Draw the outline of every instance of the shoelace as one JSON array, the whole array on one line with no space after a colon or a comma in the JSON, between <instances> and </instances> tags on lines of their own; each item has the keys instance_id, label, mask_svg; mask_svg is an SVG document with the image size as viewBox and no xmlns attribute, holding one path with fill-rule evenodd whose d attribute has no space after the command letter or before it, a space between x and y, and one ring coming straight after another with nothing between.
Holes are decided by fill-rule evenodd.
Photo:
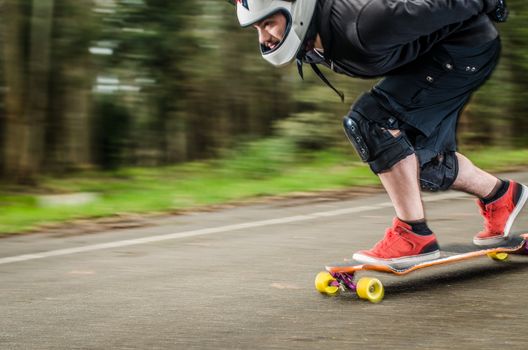
<instances>
[{"instance_id":1,"label":"shoelace","mask_svg":"<svg viewBox=\"0 0 528 350\"><path fill-rule=\"evenodd\" d=\"M492 230L491 220L493 216L493 210L491 209L488 210L484 209L481 212L481 213L484 218L484 224L485 232L491 232Z\"/></svg>"},{"instance_id":2,"label":"shoelace","mask_svg":"<svg viewBox=\"0 0 528 350\"><path fill-rule=\"evenodd\" d=\"M481 207L481 214L484 218L484 224L485 232L495 232L494 228L492 224L493 217L494 217L496 212L503 209L506 205L491 205L489 206L485 206Z\"/></svg>"},{"instance_id":3,"label":"shoelace","mask_svg":"<svg viewBox=\"0 0 528 350\"><path fill-rule=\"evenodd\" d=\"M398 226L396 227L390 227L386 229L385 235L383 239L377 243L373 249L375 251L381 250L382 251L386 251L389 249L393 249L394 243L397 239L402 239L412 246L414 246L413 242L412 242L401 235L404 231L404 229Z\"/></svg>"}]
</instances>

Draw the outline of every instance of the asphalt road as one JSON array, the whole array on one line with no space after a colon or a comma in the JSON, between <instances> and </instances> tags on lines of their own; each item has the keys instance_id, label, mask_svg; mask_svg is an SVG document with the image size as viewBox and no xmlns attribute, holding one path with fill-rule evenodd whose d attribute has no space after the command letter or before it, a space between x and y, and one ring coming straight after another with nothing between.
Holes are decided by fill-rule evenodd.
<instances>
[{"instance_id":1,"label":"asphalt road","mask_svg":"<svg viewBox=\"0 0 528 350\"><path fill-rule=\"evenodd\" d=\"M0 240L0 349L372 349L525 349L527 342L528 309L524 307L527 293L528 257L517 256L500 264L487 258L419 271L404 277L376 274L386 285L386 297L380 305L362 301L351 293L327 298L314 290L313 278L328 263L341 260L359 249L371 247L382 235L394 214L385 195L379 194L344 201L327 198L283 201L161 219L156 226L77 236L54 234L13 237ZM482 224L473 199L463 194L449 192L425 197L429 221L441 244L469 243ZM528 173L516 173L507 176L528 183Z\"/></svg>"}]
</instances>

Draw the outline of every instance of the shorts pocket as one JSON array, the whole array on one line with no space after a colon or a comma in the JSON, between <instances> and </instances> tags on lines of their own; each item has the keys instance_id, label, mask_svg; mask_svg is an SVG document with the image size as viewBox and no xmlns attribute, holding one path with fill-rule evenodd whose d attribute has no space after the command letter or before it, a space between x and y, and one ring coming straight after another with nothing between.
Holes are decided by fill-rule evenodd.
<instances>
[{"instance_id":1,"label":"shorts pocket","mask_svg":"<svg viewBox=\"0 0 528 350\"><path fill-rule=\"evenodd\" d=\"M438 48L433 52L426 54L410 64L399 69L386 77L375 86L374 90L379 89L403 106L412 107L420 107L425 101L430 102L426 99L433 91L442 89L446 76L450 75L455 69L453 61L450 55L443 49Z\"/></svg>"},{"instance_id":2,"label":"shorts pocket","mask_svg":"<svg viewBox=\"0 0 528 350\"><path fill-rule=\"evenodd\" d=\"M432 53L418 65L416 75L416 84L420 87L416 94L412 97L411 102L414 104L418 104L426 99L437 90L440 90L448 86L444 83L449 79L447 79L455 70L455 66L451 57L446 51L438 51Z\"/></svg>"}]
</instances>

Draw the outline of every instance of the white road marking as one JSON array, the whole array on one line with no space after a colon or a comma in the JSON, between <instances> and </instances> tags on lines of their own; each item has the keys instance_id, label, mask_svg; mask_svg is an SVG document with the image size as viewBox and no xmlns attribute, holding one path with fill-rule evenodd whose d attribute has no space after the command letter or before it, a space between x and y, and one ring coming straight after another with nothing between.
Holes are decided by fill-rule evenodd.
<instances>
[{"instance_id":1,"label":"white road marking","mask_svg":"<svg viewBox=\"0 0 528 350\"><path fill-rule=\"evenodd\" d=\"M227 232L252 228L291 223L312 220L323 217L330 217L375 210L392 207L392 202L384 202L374 205L340 209L329 211L272 219L215 227L174 233L119 241L83 246L15 256L10 257L0 258L0 265L66 255L70 255L113 248L117 248L163 241ZM462 198L467 194L454 192L425 196L423 202L431 202Z\"/></svg>"}]
</instances>

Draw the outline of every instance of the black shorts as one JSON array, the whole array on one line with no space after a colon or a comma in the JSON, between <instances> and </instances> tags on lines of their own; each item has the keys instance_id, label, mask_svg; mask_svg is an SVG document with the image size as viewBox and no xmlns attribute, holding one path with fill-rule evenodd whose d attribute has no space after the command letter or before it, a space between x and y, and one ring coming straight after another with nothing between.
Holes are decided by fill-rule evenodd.
<instances>
[{"instance_id":1,"label":"black shorts","mask_svg":"<svg viewBox=\"0 0 528 350\"><path fill-rule=\"evenodd\" d=\"M490 76L497 64L500 54L501 43L499 37L491 42L475 47L471 47L442 44L437 45L433 50L412 63L400 69L386 77L373 87L371 94L380 106L400 121L400 129L405 132L415 150L422 166L440 153L447 151L456 151L456 133L458 118L473 92L477 90Z\"/></svg>"}]
</instances>

